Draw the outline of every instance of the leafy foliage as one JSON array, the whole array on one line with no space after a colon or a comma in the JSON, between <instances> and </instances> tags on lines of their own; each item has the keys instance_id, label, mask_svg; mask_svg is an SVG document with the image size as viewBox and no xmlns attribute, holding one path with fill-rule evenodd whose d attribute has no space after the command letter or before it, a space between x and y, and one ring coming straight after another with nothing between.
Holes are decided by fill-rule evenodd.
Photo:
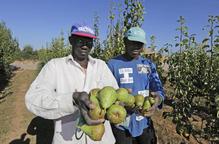
<instances>
[{"instance_id":1,"label":"leafy foliage","mask_svg":"<svg viewBox=\"0 0 219 144\"><path fill-rule=\"evenodd\" d=\"M0 83L0 92L2 89L7 83L11 75L11 71L9 66L10 62L11 64L15 59L20 50L18 46L18 44L17 40L12 37L12 34L9 28L7 28L4 22L0 22Z\"/></svg>"},{"instance_id":2,"label":"leafy foliage","mask_svg":"<svg viewBox=\"0 0 219 144\"><path fill-rule=\"evenodd\" d=\"M109 18L110 22L109 22L107 39L104 42L104 50L101 58L106 61L113 57L114 57L120 54L124 53L124 44L123 40L124 34L126 30L133 26L141 26L143 21L144 21L143 16L144 7L143 6L143 1L139 0L124 0L124 5L120 4L117 5L119 6L116 6L112 4L109 14ZM114 12L117 9L114 7L117 7L118 14L117 18ZM120 7L126 7L124 10Z\"/></svg>"},{"instance_id":3,"label":"leafy foliage","mask_svg":"<svg viewBox=\"0 0 219 144\"><path fill-rule=\"evenodd\" d=\"M150 39L151 41L149 47L148 45L148 50L150 50L150 52L144 51L142 54L143 57L150 59L156 64L158 74L159 74L161 80L163 85L165 85L167 81L168 74L167 70L168 66L169 52L169 48L171 45L167 43L167 44L163 45L165 46L161 48L157 51L156 52L157 45L156 47L155 41L156 37L155 36L151 36Z\"/></svg>"},{"instance_id":4,"label":"leafy foliage","mask_svg":"<svg viewBox=\"0 0 219 144\"><path fill-rule=\"evenodd\" d=\"M56 58L66 56L70 54L70 45L69 43L65 44L64 38L62 33L61 36L58 37L52 40L51 44L45 48L40 49L38 52L38 57L40 61L40 64L39 69L41 69L47 62L53 58Z\"/></svg>"},{"instance_id":5,"label":"leafy foliage","mask_svg":"<svg viewBox=\"0 0 219 144\"><path fill-rule=\"evenodd\" d=\"M95 15L94 20L94 28L95 36L98 38L94 39L94 44L91 54L91 56L97 58L101 59L102 57L103 49L101 47L101 43L99 37L99 16L97 15Z\"/></svg>"},{"instance_id":6,"label":"leafy foliage","mask_svg":"<svg viewBox=\"0 0 219 144\"><path fill-rule=\"evenodd\" d=\"M215 49L217 45L211 41L215 38L213 34L216 30L213 26L215 17L210 17L209 20L209 38L204 39L200 45L195 40L194 34L189 36L188 29L185 25L185 20L181 16L179 20L180 26L177 30L181 33L176 37L180 41L174 46L180 47L180 51L172 54L169 60L169 74L168 78L170 83L174 90L174 105L174 110L172 114L170 114L174 117L173 121L177 123L179 133L180 132L186 131L186 133L201 133L202 136L208 139L211 137L219 137L217 129L218 129L219 120L216 117L217 112L215 108L216 107L215 98L219 91L219 63L218 59L214 54ZM196 114L200 116L207 121L207 125L205 131L195 131L189 119L191 118L192 114ZM201 103L200 99L205 100Z\"/></svg>"},{"instance_id":7,"label":"leafy foliage","mask_svg":"<svg viewBox=\"0 0 219 144\"><path fill-rule=\"evenodd\" d=\"M144 16L143 18L144 12L143 1L141 0L125 0L125 7L126 5L124 12L123 11L124 20L124 24L125 30L128 30L129 28L138 26L141 27L143 20L144 22Z\"/></svg>"},{"instance_id":8,"label":"leafy foliage","mask_svg":"<svg viewBox=\"0 0 219 144\"><path fill-rule=\"evenodd\" d=\"M31 45L28 45L24 46L24 47L22 51L21 50L21 55L22 59L37 59L37 51L34 51Z\"/></svg>"}]
</instances>

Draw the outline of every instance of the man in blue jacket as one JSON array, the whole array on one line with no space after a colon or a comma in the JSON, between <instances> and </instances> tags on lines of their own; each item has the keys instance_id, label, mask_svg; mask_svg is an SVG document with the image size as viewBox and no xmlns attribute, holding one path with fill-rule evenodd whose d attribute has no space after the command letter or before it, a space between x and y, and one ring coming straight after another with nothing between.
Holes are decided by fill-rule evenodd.
<instances>
[{"instance_id":1,"label":"man in blue jacket","mask_svg":"<svg viewBox=\"0 0 219 144\"><path fill-rule=\"evenodd\" d=\"M120 87L128 89L132 95L142 94L145 97L149 96L149 93L155 97L155 104L143 115L136 112L137 111L128 110L128 115L124 123L117 125L111 125L116 140L116 144L131 144L135 143L140 144L152 144L157 143L155 132L152 121L150 117L156 112L156 109L162 107L162 103L164 99L164 94L162 85L157 72L155 64L148 59L141 57L140 54L143 50L143 48L146 43L145 32L141 28L137 27L131 27L125 34L124 40L125 48L125 53L121 55L115 57L108 61L108 65L113 74L116 79L119 86Z\"/></svg>"}]
</instances>

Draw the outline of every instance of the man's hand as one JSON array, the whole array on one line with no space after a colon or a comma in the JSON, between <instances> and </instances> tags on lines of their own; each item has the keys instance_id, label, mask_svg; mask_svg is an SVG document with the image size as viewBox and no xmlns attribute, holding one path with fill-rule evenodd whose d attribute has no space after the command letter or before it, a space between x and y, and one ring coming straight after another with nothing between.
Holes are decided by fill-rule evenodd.
<instances>
[{"instance_id":1,"label":"man's hand","mask_svg":"<svg viewBox=\"0 0 219 144\"><path fill-rule=\"evenodd\" d=\"M79 108L83 117L84 117L84 119L88 125L96 125L104 122L106 120L104 119L92 120L89 115L87 110L83 109L84 108Z\"/></svg>"},{"instance_id":2,"label":"man's hand","mask_svg":"<svg viewBox=\"0 0 219 144\"><path fill-rule=\"evenodd\" d=\"M105 121L103 120L105 119L93 120L89 117L88 112L90 109L94 109L95 108L95 104L92 103L89 99L89 97L87 93L85 92L74 92L73 94L73 98L76 104L85 120L88 125L94 125L99 124Z\"/></svg>"},{"instance_id":3,"label":"man's hand","mask_svg":"<svg viewBox=\"0 0 219 144\"><path fill-rule=\"evenodd\" d=\"M157 107L161 104L162 100L162 99L159 93L157 92L151 92L152 97L156 98L155 99L155 103L151 106L153 107L150 107L147 111L143 111L143 115L146 117L150 117L154 114L157 109Z\"/></svg>"},{"instance_id":4,"label":"man's hand","mask_svg":"<svg viewBox=\"0 0 219 144\"><path fill-rule=\"evenodd\" d=\"M89 97L87 93L83 91L84 92L77 92L77 91L73 93L73 99L77 106L82 106L86 108L91 109L95 108L95 105L93 104L92 103L89 99Z\"/></svg>"},{"instance_id":5,"label":"man's hand","mask_svg":"<svg viewBox=\"0 0 219 144\"><path fill-rule=\"evenodd\" d=\"M138 107L134 106L135 107L129 107L125 106L125 108L128 114L133 114L134 113L138 114L139 112Z\"/></svg>"}]
</instances>

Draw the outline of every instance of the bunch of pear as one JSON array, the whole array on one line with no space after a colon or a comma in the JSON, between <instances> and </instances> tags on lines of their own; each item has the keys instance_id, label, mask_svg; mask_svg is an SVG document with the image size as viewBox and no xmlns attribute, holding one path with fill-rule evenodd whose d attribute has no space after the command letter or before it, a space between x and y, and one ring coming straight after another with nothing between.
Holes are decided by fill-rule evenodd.
<instances>
[{"instance_id":1,"label":"bunch of pear","mask_svg":"<svg viewBox=\"0 0 219 144\"><path fill-rule=\"evenodd\" d=\"M126 113L126 109L117 102L118 97L117 90L110 86L106 86L101 89L97 88L93 89L89 92L89 98L91 102L95 105L95 108L88 111L88 115L89 115L91 119L95 120L102 119L106 119L110 121L110 123L117 124L121 123L125 120L127 112ZM93 125L84 124L81 126L79 128L94 141L100 141L105 131L105 128L103 123L95 125Z\"/></svg>"},{"instance_id":2,"label":"bunch of pear","mask_svg":"<svg viewBox=\"0 0 219 144\"><path fill-rule=\"evenodd\" d=\"M124 88L114 89L114 88L110 86L106 86L101 89L97 88L93 89L89 92L89 98L91 102L95 105L95 108L88 111L90 118L94 120L103 119L109 120L110 123L115 124L119 124L125 121L127 113L126 108L128 108L128 109L137 107L141 110L146 110L151 107L151 106L150 99L145 99L144 96L140 95L132 96L134 95L129 94L128 90ZM79 127L81 130L85 132L85 134L89 136L92 140L96 141L100 141L105 131L105 128L103 123L96 125L89 125L85 124ZM148 101L149 103L150 105L148 105Z\"/></svg>"},{"instance_id":3,"label":"bunch of pear","mask_svg":"<svg viewBox=\"0 0 219 144\"><path fill-rule=\"evenodd\" d=\"M145 97L143 95L139 94L135 96L135 106L139 112L143 115L145 115L148 111L155 103L155 98L151 96Z\"/></svg>"},{"instance_id":4,"label":"bunch of pear","mask_svg":"<svg viewBox=\"0 0 219 144\"><path fill-rule=\"evenodd\" d=\"M155 105L155 98L151 95L147 97L142 96L144 95L139 94L132 96L134 95L129 94L129 91L125 88L120 88L116 90L118 95L118 101L123 102L125 107L129 109L132 108L141 112L142 112L143 115L145 111L146 113L153 105L154 103Z\"/></svg>"},{"instance_id":5,"label":"bunch of pear","mask_svg":"<svg viewBox=\"0 0 219 144\"><path fill-rule=\"evenodd\" d=\"M116 99L120 102L123 102L125 107L125 108L129 109L132 108L130 109L135 109L136 112L140 112L143 115L152 107L155 102L155 98L151 95L147 97L142 96L144 95L139 94L135 95L136 96L131 95L127 89L123 88L120 88L115 91L117 91L118 99Z\"/></svg>"}]
</instances>

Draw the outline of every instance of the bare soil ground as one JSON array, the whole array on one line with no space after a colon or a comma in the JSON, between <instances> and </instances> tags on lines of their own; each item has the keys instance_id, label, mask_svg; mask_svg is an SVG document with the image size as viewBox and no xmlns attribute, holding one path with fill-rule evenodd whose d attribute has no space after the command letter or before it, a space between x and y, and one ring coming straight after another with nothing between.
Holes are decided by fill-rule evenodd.
<instances>
[{"instance_id":1,"label":"bare soil ground","mask_svg":"<svg viewBox=\"0 0 219 144\"><path fill-rule=\"evenodd\" d=\"M27 110L25 106L24 99L25 94L29 86L34 79L36 74L37 62L29 61L23 61L21 62L17 61L13 64L21 68L15 72L15 76L11 79L12 85L12 94L7 97L6 101L0 104L0 144L36 144L36 137L29 134L28 135L27 130L29 125L35 116L29 112ZM152 118L153 119L159 142L159 144L196 144L198 143L193 136L190 136L189 141L182 136L176 133L176 126L168 119L164 119L161 114L165 111L171 111L171 107L165 105L162 110L157 112ZM208 142L203 141L202 143L207 144Z\"/></svg>"},{"instance_id":2,"label":"bare soil ground","mask_svg":"<svg viewBox=\"0 0 219 144\"><path fill-rule=\"evenodd\" d=\"M23 70L36 70L38 65L38 61L34 61L27 60L23 61L16 61L11 64L12 65L17 67Z\"/></svg>"},{"instance_id":3,"label":"bare soil ground","mask_svg":"<svg viewBox=\"0 0 219 144\"><path fill-rule=\"evenodd\" d=\"M29 112L27 110L24 103L24 97L27 90L30 84L34 78L35 77L36 67L37 63L35 62L29 61L31 62L24 61L26 62L16 62L16 66L21 67L15 73L15 74L11 81L12 84L11 87L12 94L6 97L6 100L2 103L0 105L0 143L3 144L18 144L18 142L27 142L31 140L34 140L34 137L26 135L26 130L28 126L29 123L34 116ZM27 63L27 65L24 64Z\"/></svg>"}]
</instances>

